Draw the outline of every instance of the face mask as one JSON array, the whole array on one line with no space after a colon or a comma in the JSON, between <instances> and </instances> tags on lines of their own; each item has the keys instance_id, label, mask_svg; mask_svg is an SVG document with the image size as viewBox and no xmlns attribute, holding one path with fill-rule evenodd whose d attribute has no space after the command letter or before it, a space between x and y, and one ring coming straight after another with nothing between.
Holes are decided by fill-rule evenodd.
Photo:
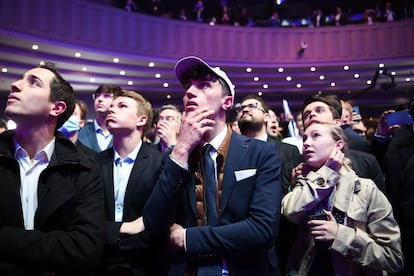
<instances>
[{"instance_id":1,"label":"face mask","mask_svg":"<svg viewBox=\"0 0 414 276\"><path fill-rule=\"evenodd\" d=\"M58 130L63 133L65 137L69 137L73 135L74 133L80 129L79 125L80 121L79 117L75 116L71 116Z\"/></svg>"}]
</instances>

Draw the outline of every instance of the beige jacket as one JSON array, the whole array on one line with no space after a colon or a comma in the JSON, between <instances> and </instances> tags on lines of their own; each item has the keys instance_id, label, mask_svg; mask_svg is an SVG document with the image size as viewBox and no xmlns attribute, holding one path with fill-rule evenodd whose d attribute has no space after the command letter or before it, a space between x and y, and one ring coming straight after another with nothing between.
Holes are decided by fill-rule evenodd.
<instances>
[{"instance_id":1,"label":"beige jacket","mask_svg":"<svg viewBox=\"0 0 414 276\"><path fill-rule=\"evenodd\" d=\"M317 171L308 173L307 177L300 176L294 189L282 199L282 214L295 223L299 224L300 230L296 241L291 253L291 263L287 265L289 269L297 270L299 275L306 275L314 256L314 244L306 225L309 215L313 214L320 206L321 202L329 198L330 204L345 213L345 225L339 224L337 235L331 246L331 259L336 275L383 275L385 271L394 272L401 270L404 262L401 249L400 230L398 225L393 216L391 205L385 196L370 179L359 178L351 168L345 165L340 170L339 174L329 168L324 166Z\"/></svg>"}]
</instances>

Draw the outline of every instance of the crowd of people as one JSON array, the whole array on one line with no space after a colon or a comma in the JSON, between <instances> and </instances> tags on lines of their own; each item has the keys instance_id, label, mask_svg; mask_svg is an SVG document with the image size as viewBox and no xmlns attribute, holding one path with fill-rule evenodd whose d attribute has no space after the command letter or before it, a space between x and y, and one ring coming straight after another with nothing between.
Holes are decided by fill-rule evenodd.
<instances>
[{"instance_id":1,"label":"crowd of people","mask_svg":"<svg viewBox=\"0 0 414 276\"><path fill-rule=\"evenodd\" d=\"M107 84L99 86L91 95L94 102L94 120L86 122L86 104L76 99L72 86L63 78L52 63L44 63L25 72L20 79L12 83L5 110L5 115L16 123L16 129L4 131L0 136L0 173L3 179L0 189L4 197L0 204L0 275L236 275L383 275L387 273L398 275L414 275L413 235L414 223L411 212L414 203L412 184L414 177L414 123L390 124L389 116L396 110L386 110L381 114L373 136L367 140L360 116L349 102L342 101L335 95L312 95L305 98L299 114L285 114L287 120L282 124L276 110L271 110L262 98L254 94L244 97L239 104L234 102L236 93L233 83L224 71L195 56L188 56L177 61L174 71L178 81L183 85L183 111L170 104L157 109L138 92ZM405 106L412 118L414 114L414 99ZM299 129L287 137L288 124L295 125Z\"/></svg>"},{"instance_id":2,"label":"crowd of people","mask_svg":"<svg viewBox=\"0 0 414 276\"><path fill-rule=\"evenodd\" d=\"M254 5L245 4L238 1L207 1L203 0L191 1L183 1L176 3L171 3L170 1L156 0L139 1L135 0L119 0L114 2L114 5L129 12L138 12L146 14L185 21L190 21L204 23L212 25L253 26L286 27L307 27L340 26L350 24L372 24L375 22L390 22L405 16L394 11L391 2L378 1L376 5L372 7L367 7L362 10L353 10L352 7L344 7L338 6L333 10L327 10L322 7L316 7L312 8L309 4L309 11L304 10L301 16L297 15L298 11L292 14L288 13L284 5L278 5L275 1L261 2ZM298 8L294 5L292 9Z\"/></svg>"}]
</instances>

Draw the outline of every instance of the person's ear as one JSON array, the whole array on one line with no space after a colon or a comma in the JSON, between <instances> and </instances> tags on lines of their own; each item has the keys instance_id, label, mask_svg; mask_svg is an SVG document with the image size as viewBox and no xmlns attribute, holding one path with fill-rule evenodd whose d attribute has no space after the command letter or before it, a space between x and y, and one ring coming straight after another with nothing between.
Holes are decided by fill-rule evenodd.
<instances>
[{"instance_id":1,"label":"person's ear","mask_svg":"<svg viewBox=\"0 0 414 276\"><path fill-rule=\"evenodd\" d=\"M145 126L146 123L148 118L146 115L141 115L137 117L137 121L136 125L137 127L142 126L142 127Z\"/></svg>"},{"instance_id":2,"label":"person's ear","mask_svg":"<svg viewBox=\"0 0 414 276\"><path fill-rule=\"evenodd\" d=\"M342 151L345 145L344 141L342 140L338 140L337 142L336 140L336 144L335 147L340 150Z\"/></svg>"},{"instance_id":3,"label":"person's ear","mask_svg":"<svg viewBox=\"0 0 414 276\"><path fill-rule=\"evenodd\" d=\"M232 107L233 103L234 100L232 96L225 96L224 98L223 96L222 103L222 107L224 110L228 110Z\"/></svg>"},{"instance_id":4,"label":"person's ear","mask_svg":"<svg viewBox=\"0 0 414 276\"><path fill-rule=\"evenodd\" d=\"M61 101L56 101L52 103L52 108L50 112L50 115L57 117L65 111L67 107L65 102Z\"/></svg>"}]
</instances>

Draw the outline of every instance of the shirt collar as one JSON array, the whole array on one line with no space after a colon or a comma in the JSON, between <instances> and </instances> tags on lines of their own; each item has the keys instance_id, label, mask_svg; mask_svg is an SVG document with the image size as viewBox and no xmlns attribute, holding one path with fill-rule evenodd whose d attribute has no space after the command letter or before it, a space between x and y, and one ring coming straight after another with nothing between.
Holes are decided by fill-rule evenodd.
<instances>
[{"instance_id":1,"label":"shirt collar","mask_svg":"<svg viewBox=\"0 0 414 276\"><path fill-rule=\"evenodd\" d=\"M35 154L34 159L41 159L39 158L43 155L38 155L42 152L44 152L45 153L47 158L47 162L50 162L53 153L55 148L55 141L56 143L55 136L42 150ZM27 151L15 140L14 139L15 151L15 155L16 159L26 156L28 156Z\"/></svg>"},{"instance_id":2,"label":"shirt collar","mask_svg":"<svg viewBox=\"0 0 414 276\"><path fill-rule=\"evenodd\" d=\"M215 137L211 140L209 144L217 151L217 150L224 140L226 136L227 132L227 125L225 125L225 126L221 132ZM202 146L204 147L207 143L206 143Z\"/></svg>"},{"instance_id":3,"label":"shirt collar","mask_svg":"<svg viewBox=\"0 0 414 276\"><path fill-rule=\"evenodd\" d=\"M135 149L124 158L122 159L118 152L117 152L115 148L114 149L114 160L115 162L119 162L120 160L127 161L125 160L130 160L131 162L135 162L136 159L139 151L142 146L142 141L141 139L138 145L137 145Z\"/></svg>"}]
</instances>

